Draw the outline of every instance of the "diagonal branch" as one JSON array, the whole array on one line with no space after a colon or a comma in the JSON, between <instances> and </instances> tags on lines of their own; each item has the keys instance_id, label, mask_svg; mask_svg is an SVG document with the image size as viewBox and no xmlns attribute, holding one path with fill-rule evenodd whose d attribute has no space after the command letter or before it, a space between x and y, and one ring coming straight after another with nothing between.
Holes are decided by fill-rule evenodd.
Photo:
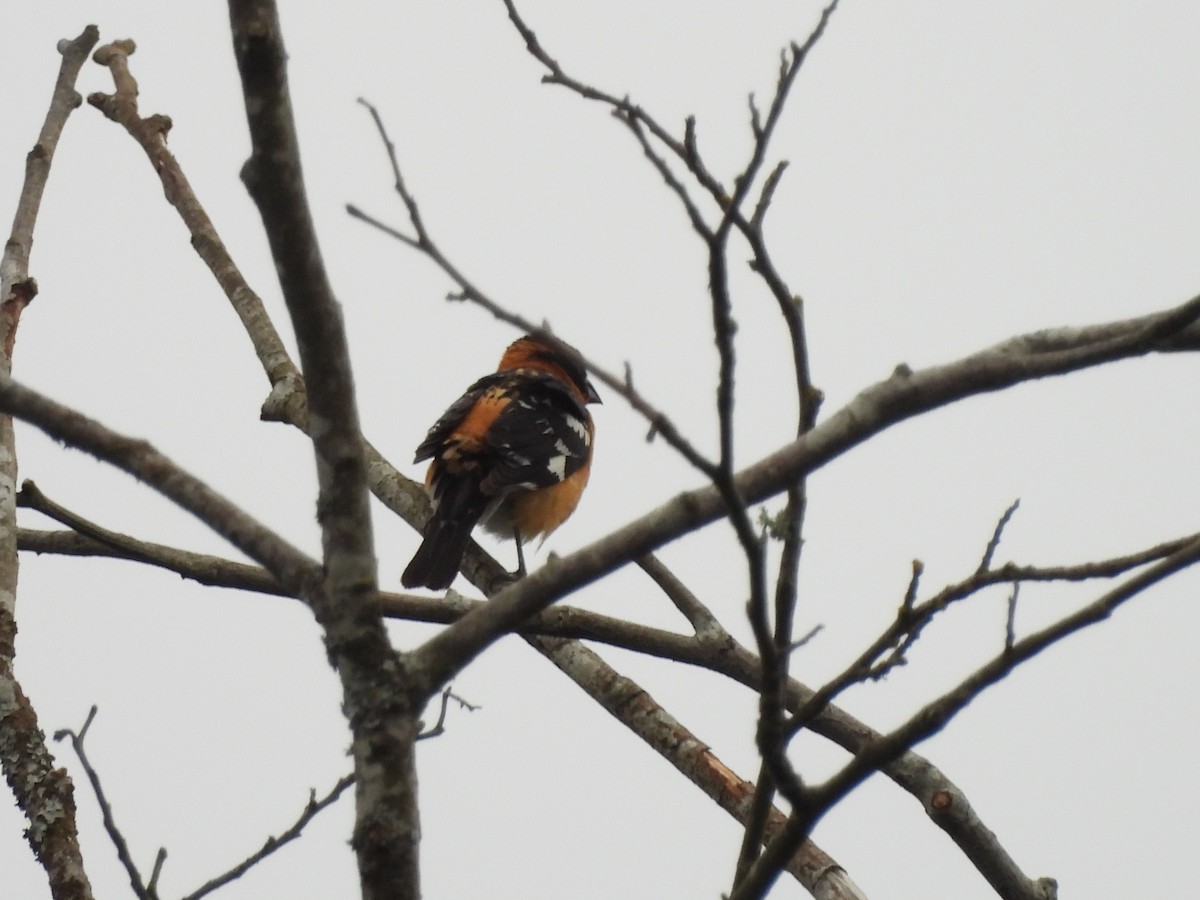
<instances>
[{"instance_id":1,"label":"diagonal branch","mask_svg":"<svg viewBox=\"0 0 1200 900\"><path fill-rule=\"evenodd\" d=\"M683 140L676 140L653 116L627 98L614 96L567 74L516 10L514 0L504 0L508 15L525 44L528 52L548 70L542 81L564 87L585 99L609 106L615 117L629 128L648 159L681 202L696 233L707 243L731 225L741 232L754 252L750 267L762 277L779 306L791 339L802 422L814 423L821 394L809 382L806 342L799 297L789 290L770 257L763 234L764 218L787 163L779 162L765 178L754 211L748 219L740 209L766 158L766 150L791 88L808 55L822 37L839 2L832 0L821 12L818 21L802 45L792 44L781 62L779 77L765 123L750 97L751 122L754 150L745 170L735 178L735 190L732 195L706 166L699 151L695 119L685 119ZM677 158L722 211L722 221L715 230L705 222L689 192L651 142L651 136Z\"/></svg>"},{"instance_id":2,"label":"diagonal branch","mask_svg":"<svg viewBox=\"0 0 1200 900\"><path fill-rule=\"evenodd\" d=\"M15 436L10 415L0 416L0 766L17 804L28 821L25 837L45 873L55 900L90 900L92 893L79 846L75 814L74 786L65 769L57 768L38 723L37 713L14 673L17 628L18 560L15 495L18 474ZM0 261L0 377L7 378L11 372L16 333L22 313L37 293L37 284L28 271L34 231L57 145L71 112L81 103L75 85L78 74L100 34L95 26L87 26L75 40L62 40L56 45L62 59L49 107L39 136L26 159L25 176L13 218L13 224Z\"/></svg>"},{"instance_id":3,"label":"diagonal branch","mask_svg":"<svg viewBox=\"0 0 1200 900\"><path fill-rule=\"evenodd\" d=\"M304 829L321 811L335 803L354 782L354 775L348 775L341 778L325 796L318 800L315 790L310 793L310 797L305 807L295 822L277 837L273 836L269 837L260 849L226 872L210 880L196 890L186 896L182 900L198 900L239 878L248 871L285 845L300 836Z\"/></svg>"},{"instance_id":4,"label":"diagonal branch","mask_svg":"<svg viewBox=\"0 0 1200 900\"><path fill-rule=\"evenodd\" d=\"M8 377L0 377L0 409L35 426L54 439L85 452L128 473L193 515L244 553L267 569L280 584L313 605L322 605L320 598L314 600L324 589L318 564L146 442L117 433L76 411L57 403Z\"/></svg>"},{"instance_id":5,"label":"diagonal branch","mask_svg":"<svg viewBox=\"0 0 1200 900\"><path fill-rule=\"evenodd\" d=\"M1190 332L1182 331L1175 336L1167 339L1154 349L1175 349L1187 347L1187 334L1196 334L1196 329L1192 328ZM1066 335L1065 340L1058 340L1059 346L1073 346L1078 345L1081 336L1073 329L1072 332ZM1113 323L1119 327L1109 336L1126 334L1127 330L1125 323ZM1196 345L1193 337L1193 343L1189 349L1194 349ZM974 390L962 394L965 396L972 392L979 392ZM1034 351L1032 345L1027 350ZM1093 329L1092 339L1096 336ZM984 390L996 388L981 388ZM377 486L379 481L374 482Z\"/></svg>"},{"instance_id":6,"label":"diagonal branch","mask_svg":"<svg viewBox=\"0 0 1200 900\"><path fill-rule=\"evenodd\" d=\"M346 207L348 214L425 255L457 285L458 291L450 295L450 299L470 302L484 309L498 319L524 332L534 332L543 327L505 308L482 290L445 255L423 222L418 205L402 176L395 147L377 109L366 100L360 99L360 103L368 110L385 147L394 176L394 187L407 212L415 237L406 234L388 225L351 204ZM676 427L669 417L634 389L631 377L620 378L584 356L586 367L597 379L621 396L651 424L651 436L660 435L691 464L707 474L715 468Z\"/></svg>"},{"instance_id":7,"label":"diagonal branch","mask_svg":"<svg viewBox=\"0 0 1200 900\"><path fill-rule=\"evenodd\" d=\"M1131 321L1125 330L1114 330L1111 324L1075 330L1075 343L1046 353L1037 351L1037 334L1021 336L951 363L913 372L902 365L891 377L868 388L814 429L737 474L733 482L747 504L765 500L871 437L908 418L963 399L1051 375L1061 375L1119 359L1139 356L1153 351L1200 317L1200 296L1177 307ZM727 511L724 498L714 486L686 492L595 542L535 572L503 592L484 608L474 611L415 651L422 671L430 680L423 690L436 691L478 652L537 612L566 595L667 542L723 517Z\"/></svg>"},{"instance_id":8,"label":"diagonal branch","mask_svg":"<svg viewBox=\"0 0 1200 900\"><path fill-rule=\"evenodd\" d=\"M83 530L51 532L19 528L19 549L29 552L132 560L167 570L205 585L299 599L295 593L282 586L266 569L210 555L144 541L104 529L48 501L30 501L28 481L21 493L21 505L52 513L73 528L77 525ZM700 645L712 642L714 652L725 645L726 632L717 624L703 639L630 622L579 608L559 604L522 625L521 634L567 638L592 641L664 659L704 666L710 651ZM485 603L450 592L445 597L381 592L379 598L381 615L391 619L447 625Z\"/></svg>"},{"instance_id":9,"label":"diagonal branch","mask_svg":"<svg viewBox=\"0 0 1200 900\"><path fill-rule=\"evenodd\" d=\"M720 673L750 687L761 687L760 676L747 676L743 665L729 666L721 661L728 651L744 653L758 672L759 660L739 645L686 586L651 556L654 580L694 622L695 636L642 625L565 604L557 604L521 624L520 635L568 638L599 643ZM19 528L19 548L26 552L133 560L152 565L206 585L299 599L262 567L137 539L109 530L68 511L42 495L29 493L31 483L26 481L19 496L20 505L50 514L76 531L46 531ZM974 580L975 590L1001 583L1066 581L1073 582L1117 576L1163 558L1200 538L1193 534L1112 559L1062 566L1004 566ZM385 592L380 593L381 612L386 618L440 624L450 624L488 601L470 599L452 591L443 597ZM944 589L928 601L940 605L942 596L956 596L964 590L964 583ZM810 714L827 704L811 702L821 693L809 691ZM795 688L788 688L788 707L796 712ZM492 576L483 572L479 579L485 583ZM637 561L645 568L647 557Z\"/></svg>"},{"instance_id":10,"label":"diagonal branch","mask_svg":"<svg viewBox=\"0 0 1200 900\"><path fill-rule=\"evenodd\" d=\"M602 638L606 627L631 631L655 632L585 611L561 607L548 611L525 632L527 642L567 673L580 687L659 752L731 815L743 822L752 787L719 762L704 743L694 737L632 681L617 674L601 658L575 641L552 636L556 633L590 637L588 620ZM42 512L93 536L87 539L94 549L159 565L176 566L194 556L208 574L227 566L234 572L261 572L257 581L270 583L279 594L284 592L263 570L143 542L106 530L53 502L28 481L23 490L23 505ZM789 871L812 891L831 881L843 886L846 897L854 897L844 872L812 843L807 842L789 864ZM680 648L708 642L714 655L724 653L733 643L714 619L705 625L706 640L668 635ZM445 622L453 594L444 601L411 598L443 612L436 620ZM784 822L781 812L771 810L768 822L772 835ZM660 579L671 575L658 563L646 561ZM399 611L390 609L384 596L384 613L398 615ZM673 593L687 592L683 586L673 582ZM215 880L223 884L230 875ZM44 535L25 531L24 536Z\"/></svg>"},{"instance_id":11,"label":"diagonal branch","mask_svg":"<svg viewBox=\"0 0 1200 900\"><path fill-rule=\"evenodd\" d=\"M172 123L168 116L157 114L142 118L138 106L138 85L129 68L129 57L136 49L134 42L128 40L111 43L96 53L96 61L111 70L115 88L112 94L92 93L87 101L111 120L121 125L144 151L161 183L167 200L175 209L191 235L192 246L212 273L240 320L273 387L299 382L299 371L292 362L280 336L271 323L261 299L248 285L217 232L214 224L197 198L177 159L167 146L167 139Z\"/></svg>"},{"instance_id":12,"label":"diagonal branch","mask_svg":"<svg viewBox=\"0 0 1200 900\"><path fill-rule=\"evenodd\" d=\"M214 557L143 542L103 529L50 503L35 489L26 496L30 508L37 508L92 537L21 530L22 547L35 551L125 557L164 567L205 583L291 596L296 594L283 586L267 571ZM527 634L538 633L554 637L592 639L673 659L702 659L696 638L636 625L585 611L561 607L529 621ZM419 524L428 508L422 488L396 471L368 442L364 443L371 489L389 508L412 523ZM481 604L450 593L444 600L393 594L380 596L381 612L392 617L448 623ZM600 689L595 682L620 677L593 653L589 662L581 662L585 655L556 652L558 667L599 703ZM496 585L507 582L507 574L477 547L468 556L465 573L487 593L493 593ZM303 404L303 385L299 383L298 404L283 406L279 418L302 426L307 419ZM704 653L713 655L727 646L718 635L701 642L711 645ZM193 231L193 244L203 245L192 221L184 220ZM636 721L616 713L629 728L635 728ZM183 179L175 182L181 191L190 191ZM666 418L651 418L661 431ZM835 866L823 876L827 881L839 868ZM196 199L192 197L176 208L181 210ZM245 287L238 292L252 293ZM572 640L570 646L582 648Z\"/></svg>"},{"instance_id":13,"label":"diagonal branch","mask_svg":"<svg viewBox=\"0 0 1200 900\"><path fill-rule=\"evenodd\" d=\"M675 719L634 682L618 675L590 650L576 642L550 638L526 638L556 666L573 671L588 670L591 676L584 681L590 695L680 771L738 821L744 825L750 812L754 785L740 778L719 759L707 745ZM808 840L797 845L784 868L814 896L838 896L850 900L862 896L835 861ZM770 809L764 835L769 838L779 834L785 823L785 816L776 809ZM841 894L829 894L835 888L842 890Z\"/></svg>"},{"instance_id":14,"label":"diagonal branch","mask_svg":"<svg viewBox=\"0 0 1200 900\"><path fill-rule=\"evenodd\" d=\"M746 900L761 896L786 863L792 851L799 846L824 814L875 771L906 754L911 747L940 730L982 692L1049 647L1083 629L1108 619L1120 606L1171 575L1200 562L1200 539L1195 539L1073 613L1017 642L1007 643L1001 652L948 692L925 706L898 728L867 743L846 766L822 784L811 789L810 802L801 813L792 815L781 833L764 852L730 900ZM1004 900L1051 900L1058 895L1054 879L1015 878L1013 873L981 870ZM953 805L953 795L932 798L935 808ZM977 865L979 854L968 854Z\"/></svg>"},{"instance_id":15,"label":"diagonal branch","mask_svg":"<svg viewBox=\"0 0 1200 900\"><path fill-rule=\"evenodd\" d=\"M61 40L57 48L62 58L49 109L36 142L26 158L26 171L9 236L0 265L0 300L6 307L13 303L23 308L36 294L36 284L29 279L29 262L37 218L57 146L71 112L80 105L81 99L75 87L78 74L99 37L97 26L89 25L75 40ZM16 322L13 317L3 343L4 354L11 361L13 334Z\"/></svg>"},{"instance_id":16,"label":"diagonal branch","mask_svg":"<svg viewBox=\"0 0 1200 900\"><path fill-rule=\"evenodd\" d=\"M728 195L723 185L708 171L700 157L694 138L694 131L690 126L683 141L677 140L640 107L626 99L614 96L576 79L566 73L559 64L542 46L533 30L525 23L516 8L514 0L504 0L508 15L525 44L527 51L545 67L548 73L541 79L546 83L560 85L586 99L598 102L610 107L627 123L638 122L678 158L687 162L690 170L710 194L719 201Z\"/></svg>"},{"instance_id":17,"label":"diagonal branch","mask_svg":"<svg viewBox=\"0 0 1200 900\"><path fill-rule=\"evenodd\" d=\"M648 554L636 560L639 566L669 598L683 616L687 619L699 641L720 640L728 635L709 608L664 564L654 554Z\"/></svg>"},{"instance_id":18,"label":"diagonal branch","mask_svg":"<svg viewBox=\"0 0 1200 900\"><path fill-rule=\"evenodd\" d=\"M758 691L763 683L762 662L731 638L714 619L707 623L701 640L651 629L558 605L525 624L522 636L569 637L595 640L705 668ZM1024 875L973 811L967 797L932 764L910 750L881 768L885 774L919 801L934 821L959 846L993 886L1025 881ZM130 554L210 584L286 594L263 569L145 543L105 530L103 546L89 540L65 541L73 534L34 532L22 529L22 548L42 552L121 555L119 548L131 541ZM1076 581L1112 577L1173 554L1200 540L1200 535L1191 535L1107 560L1060 566L1004 566L989 573L989 584L1012 580L1037 581ZM883 736L831 704L814 702L818 694L789 679L786 689L786 704L794 716L820 711L807 727L855 754ZM444 600L384 594L384 615L439 623L452 621L480 602L466 600L451 592ZM554 662L594 699L603 704L604 686L619 677L594 656L555 651ZM640 726L627 707L609 709L635 732ZM545 652L541 643L530 641L537 650ZM89 530L100 529L93 523L86 523Z\"/></svg>"},{"instance_id":19,"label":"diagonal branch","mask_svg":"<svg viewBox=\"0 0 1200 900\"><path fill-rule=\"evenodd\" d=\"M99 776L88 758L85 747L86 737L99 709L94 705L90 709L83 726L77 732L70 729L62 729L54 733L55 741L69 739L73 749L89 781L102 815L103 825L117 853L118 858L130 881L132 891L139 900L158 900L156 893L144 883L124 836L116 824L111 805L103 790Z\"/></svg>"}]
</instances>

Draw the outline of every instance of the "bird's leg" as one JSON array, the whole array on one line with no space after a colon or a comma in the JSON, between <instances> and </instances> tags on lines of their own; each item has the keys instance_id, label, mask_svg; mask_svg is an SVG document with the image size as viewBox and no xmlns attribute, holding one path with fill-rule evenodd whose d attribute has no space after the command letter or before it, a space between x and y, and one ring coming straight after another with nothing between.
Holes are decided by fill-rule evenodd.
<instances>
[{"instance_id":1,"label":"bird's leg","mask_svg":"<svg viewBox=\"0 0 1200 900\"><path fill-rule=\"evenodd\" d=\"M527 573L526 569L521 538L519 530L514 527L514 540L515 540L518 563L517 570L515 574L517 579L524 578Z\"/></svg>"}]
</instances>

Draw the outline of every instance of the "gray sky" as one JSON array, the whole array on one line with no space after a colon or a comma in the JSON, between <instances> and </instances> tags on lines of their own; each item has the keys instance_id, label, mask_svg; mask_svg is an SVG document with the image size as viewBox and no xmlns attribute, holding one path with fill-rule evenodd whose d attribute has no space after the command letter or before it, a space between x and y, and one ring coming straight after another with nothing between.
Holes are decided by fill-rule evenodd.
<instances>
[{"instance_id":1,"label":"gray sky","mask_svg":"<svg viewBox=\"0 0 1200 900\"><path fill-rule=\"evenodd\" d=\"M814 374L828 414L902 362L918 367L954 359L1020 332L1129 317L1173 306L1200 290L1200 130L1197 126L1200 12L1189 3L846 3L802 72L772 150L790 163L767 225L780 269L806 299ZM630 360L638 384L703 448L715 447L714 359L701 245L629 134L601 108L545 85L497 2L346 2L281 5L311 202L349 329L366 433L403 471L430 421L494 360L514 334L477 310L441 301L450 284L423 259L345 216L347 201L403 226L385 157L358 96L378 104L434 237L471 279L515 311L542 320L610 369ZM101 708L87 745L136 857L147 870L159 845L168 847L162 894L178 897L251 852L350 768L336 685L308 612L296 602L209 590L128 563L22 558L18 672L48 731L81 725L91 703ZM1127 552L1199 529L1195 358L1142 359L972 400L895 428L813 476L798 632L825 625L793 667L802 682L821 684L889 621L919 557L928 593L973 571L1002 510L1022 499L997 559L1056 565ZM308 551L317 552L311 454L297 433L257 421L266 386L249 344L132 139L86 104L73 115L55 161L31 262L42 292L21 323L13 373L23 381L161 449ZM1197 633L1197 572L1180 576L1018 671L919 749L956 781L1027 874L1058 877L1064 897L1185 896L1194 886ZM467 670L454 688L482 710L452 715L447 736L422 746L423 877L426 897L715 898L728 889L739 835L734 822L521 643L506 639ZM24 4L5 15L9 81L0 136L0 202L8 216L59 65L54 43L96 22L104 40L133 36L142 112L172 116L171 146L241 269L288 331L258 217L236 176L249 148L223 5L116 1ZM692 113L711 169L729 179L749 152L746 94L769 99L782 46L806 36L819 7L813 3L520 3L520 10L568 72L637 101L677 132ZM819 826L815 838L873 898L988 898L988 887L909 795L875 777ZM619 400L599 408L593 485L579 511L545 549L573 550L700 482ZM205 552L235 552L132 480L21 428L20 469L51 497L108 527ZM993 653L1003 640L1004 596L996 591L945 617L920 641L907 668L844 697L844 706L879 729L896 724ZM786 440L793 425L778 409L787 340L769 297L737 270L739 463L748 465ZM743 776L755 774L753 696L714 676L602 649ZM222 897L303 900L354 895L348 799ZM719 525L662 552L731 630L744 639L744 574L729 529ZM685 624L639 573L623 570L569 602L667 628ZM58 748L76 782L85 857L99 896L128 890L74 758ZM0 803L0 861L6 899L48 897L11 802ZM1017 627L1029 631L1101 592L1094 586L1024 592ZM394 590L417 537L376 506L381 585ZM845 756L815 738L798 742L794 761L809 778L828 774ZM88 64L80 92L112 90L104 69ZM414 645L429 628L397 624L396 643ZM773 897L804 896L782 880Z\"/></svg>"}]
</instances>

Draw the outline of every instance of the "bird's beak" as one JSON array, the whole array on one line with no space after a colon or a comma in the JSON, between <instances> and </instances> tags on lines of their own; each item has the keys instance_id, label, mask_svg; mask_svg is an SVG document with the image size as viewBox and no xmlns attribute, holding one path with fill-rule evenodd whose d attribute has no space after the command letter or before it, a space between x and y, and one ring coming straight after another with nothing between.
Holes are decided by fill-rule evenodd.
<instances>
[{"instance_id":1,"label":"bird's beak","mask_svg":"<svg viewBox=\"0 0 1200 900\"><path fill-rule=\"evenodd\" d=\"M602 400L592 384L588 380L585 384L585 398L588 403L602 404Z\"/></svg>"}]
</instances>

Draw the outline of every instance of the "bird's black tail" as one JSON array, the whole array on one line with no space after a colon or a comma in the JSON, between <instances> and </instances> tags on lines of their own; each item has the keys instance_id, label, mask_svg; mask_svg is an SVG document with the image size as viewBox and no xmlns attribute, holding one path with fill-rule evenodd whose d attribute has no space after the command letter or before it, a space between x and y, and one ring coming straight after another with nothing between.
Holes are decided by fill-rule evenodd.
<instances>
[{"instance_id":1,"label":"bird's black tail","mask_svg":"<svg viewBox=\"0 0 1200 900\"><path fill-rule=\"evenodd\" d=\"M461 478L448 485L444 495L439 498L436 510L426 524L421 545L401 576L401 582L405 588L424 587L435 590L444 590L450 585L456 575L472 531L486 508L487 499L480 491L477 479Z\"/></svg>"}]
</instances>

